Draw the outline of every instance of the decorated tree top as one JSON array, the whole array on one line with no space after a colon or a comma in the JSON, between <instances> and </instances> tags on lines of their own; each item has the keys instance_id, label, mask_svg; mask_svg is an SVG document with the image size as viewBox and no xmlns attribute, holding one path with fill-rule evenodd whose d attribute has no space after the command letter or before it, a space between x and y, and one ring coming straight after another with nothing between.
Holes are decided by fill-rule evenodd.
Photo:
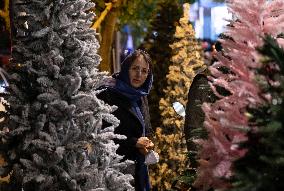
<instances>
[{"instance_id":1,"label":"decorated tree top","mask_svg":"<svg viewBox=\"0 0 284 191\"><path fill-rule=\"evenodd\" d=\"M171 106L173 102L178 101L183 105L186 105L187 99L187 93L195 75L206 68L203 61L202 54L202 49L200 45L197 41L195 37L195 33L192 26L189 22L189 11L190 7L187 2L184 7L183 17L180 18L178 27L177 25L174 37L175 42L170 45L173 55L171 59L171 64L169 67L169 72L166 77L167 77L167 86L164 90L166 97L161 99L160 104L160 109L163 111L161 115L166 118L170 121L172 121L171 117L176 118L176 115ZM162 124L168 126L168 124L165 119ZM180 129L182 125L177 127ZM166 105L165 101L168 102Z\"/></svg>"}]
</instances>

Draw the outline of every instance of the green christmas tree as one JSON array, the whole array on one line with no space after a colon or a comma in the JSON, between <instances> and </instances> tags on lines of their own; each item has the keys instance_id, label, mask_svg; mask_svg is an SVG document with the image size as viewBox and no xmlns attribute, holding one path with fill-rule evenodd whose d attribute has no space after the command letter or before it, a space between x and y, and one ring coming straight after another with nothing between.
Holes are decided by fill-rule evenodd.
<instances>
[{"instance_id":1,"label":"green christmas tree","mask_svg":"<svg viewBox=\"0 0 284 191\"><path fill-rule=\"evenodd\" d=\"M262 60L263 64L259 71L259 78L264 95L271 95L271 98L261 107L249 110L252 115L250 121L256 124L260 128L256 131L253 130L248 133L248 140L243 145L244 148L248 149L248 153L242 158L235 162L235 175L233 181L233 191L249 191L253 190L258 191L278 191L284 189L284 138L284 118L283 120L284 111L284 49L279 46L276 40L269 36L264 39L264 43L263 47L259 48L259 52L264 56Z\"/></svg>"}]
</instances>

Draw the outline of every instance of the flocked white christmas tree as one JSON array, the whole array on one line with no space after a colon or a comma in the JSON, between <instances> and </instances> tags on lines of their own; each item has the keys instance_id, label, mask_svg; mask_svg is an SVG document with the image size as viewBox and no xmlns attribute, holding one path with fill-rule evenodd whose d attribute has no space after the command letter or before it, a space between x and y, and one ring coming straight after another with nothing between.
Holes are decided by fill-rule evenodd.
<instances>
[{"instance_id":1,"label":"flocked white christmas tree","mask_svg":"<svg viewBox=\"0 0 284 191\"><path fill-rule=\"evenodd\" d=\"M5 168L1 169L1 176L12 171L10 183L5 186L5 190L32 190L41 191L72 190L76 191L83 190L97 191L110 190L116 191L123 190L134 190L129 182L134 177L121 173L121 169L126 168L129 162L120 162L122 157L116 154L117 145L113 142L114 138L123 138L123 136L114 134L114 128L120 123L111 113L116 108L107 105L96 97L97 92L95 90L105 78L105 73L98 72L97 67L101 59L97 52L99 47L95 31L89 28L94 15L89 10L95 5L87 0L13 0L12 21L15 28L13 35L13 50L9 80L10 85L5 99L10 103L6 108L7 119L5 127L1 127L1 144L0 150L8 164ZM102 120L107 121L111 126L102 129Z\"/></svg>"}]
</instances>

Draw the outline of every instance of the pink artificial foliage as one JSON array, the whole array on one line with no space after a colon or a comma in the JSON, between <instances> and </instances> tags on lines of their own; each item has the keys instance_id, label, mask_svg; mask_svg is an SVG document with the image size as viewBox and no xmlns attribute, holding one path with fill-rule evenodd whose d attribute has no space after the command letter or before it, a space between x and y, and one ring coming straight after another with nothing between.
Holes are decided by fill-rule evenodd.
<instances>
[{"instance_id":1,"label":"pink artificial foliage","mask_svg":"<svg viewBox=\"0 0 284 191\"><path fill-rule=\"evenodd\" d=\"M284 48L284 39L282 38L278 38L277 41L278 44L283 48Z\"/></svg>"},{"instance_id":2,"label":"pink artificial foliage","mask_svg":"<svg viewBox=\"0 0 284 191\"><path fill-rule=\"evenodd\" d=\"M227 4L230 11L234 15L234 19L228 27L225 33L229 38L220 40L223 48L223 53L217 53L216 57L218 61L210 67L211 74L208 78L213 91L220 99L212 104L207 103L203 104L203 110L205 113L205 120L204 125L208 133L208 139L195 141L203 147L199 152L200 161L200 165L197 172L197 179L193 185L201 190L207 190L211 188L220 189L224 189L231 186L227 180L233 175L233 162L246 154L246 150L239 147L239 143L247 140L246 134L248 130L257 129L249 121L247 107L255 107L263 103L265 98L269 100L269 95L263 95L257 82L255 72L261 66L256 48L262 46L262 38L265 34L269 34L275 37L279 34L284 31L284 0L276 0L269 2L265 0L228 0ZM216 88L218 86L224 88L231 93L229 96L221 95ZM228 73L220 71L220 66L229 69ZM277 40L284 46L283 40Z\"/></svg>"}]
</instances>

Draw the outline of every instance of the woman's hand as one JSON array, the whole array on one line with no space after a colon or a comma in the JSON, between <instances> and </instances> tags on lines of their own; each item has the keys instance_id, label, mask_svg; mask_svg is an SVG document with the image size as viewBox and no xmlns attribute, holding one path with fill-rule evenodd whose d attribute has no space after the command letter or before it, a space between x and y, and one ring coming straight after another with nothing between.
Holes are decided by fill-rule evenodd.
<instances>
[{"instance_id":1,"label":"woman's hand","mask_svg":"<svg viewBox=\"0 0 284 191\"><path fill-rule=\"evenodd\" d=\"M155 146L154 145L151 140L146 137L141 137L137 140L136 147L139 148L145 148L143 147L147 148Z\"/></svg>"},{"instance_id":2,"label":"woman's hand","mask_svg":"<svg viewBox=\"0 0 284 191\"><path fill-rule=\"evenodd\" d=\"M136 147L138 148L142 148L146 147L148 143L146 143L150 140L146 137L141 137L137 140Z\"/></svg>"},{"instance_id":3,"label":"woman's hand","mask_svg":"<svg viewBox=\"0 0 284 191\"><path fill-rule=\"evenodd\" d=\"M154 148L154 144L150 139L150 141L146 147L146 148L150 150Z\"/></svg>"},{"instance_id":4,"label":"woman's hand","mask_svg":"<svg viewBox=\"0 0 284 191\"><path fill-rule=\"evenodd\" d=\"M146 137L140 137L137 142L136 145L136 146L139 150L140 153L144 155L146 155L149 151L151 149L155 146L154 145L152 141Z\"/></svg>"}]
</instances>

